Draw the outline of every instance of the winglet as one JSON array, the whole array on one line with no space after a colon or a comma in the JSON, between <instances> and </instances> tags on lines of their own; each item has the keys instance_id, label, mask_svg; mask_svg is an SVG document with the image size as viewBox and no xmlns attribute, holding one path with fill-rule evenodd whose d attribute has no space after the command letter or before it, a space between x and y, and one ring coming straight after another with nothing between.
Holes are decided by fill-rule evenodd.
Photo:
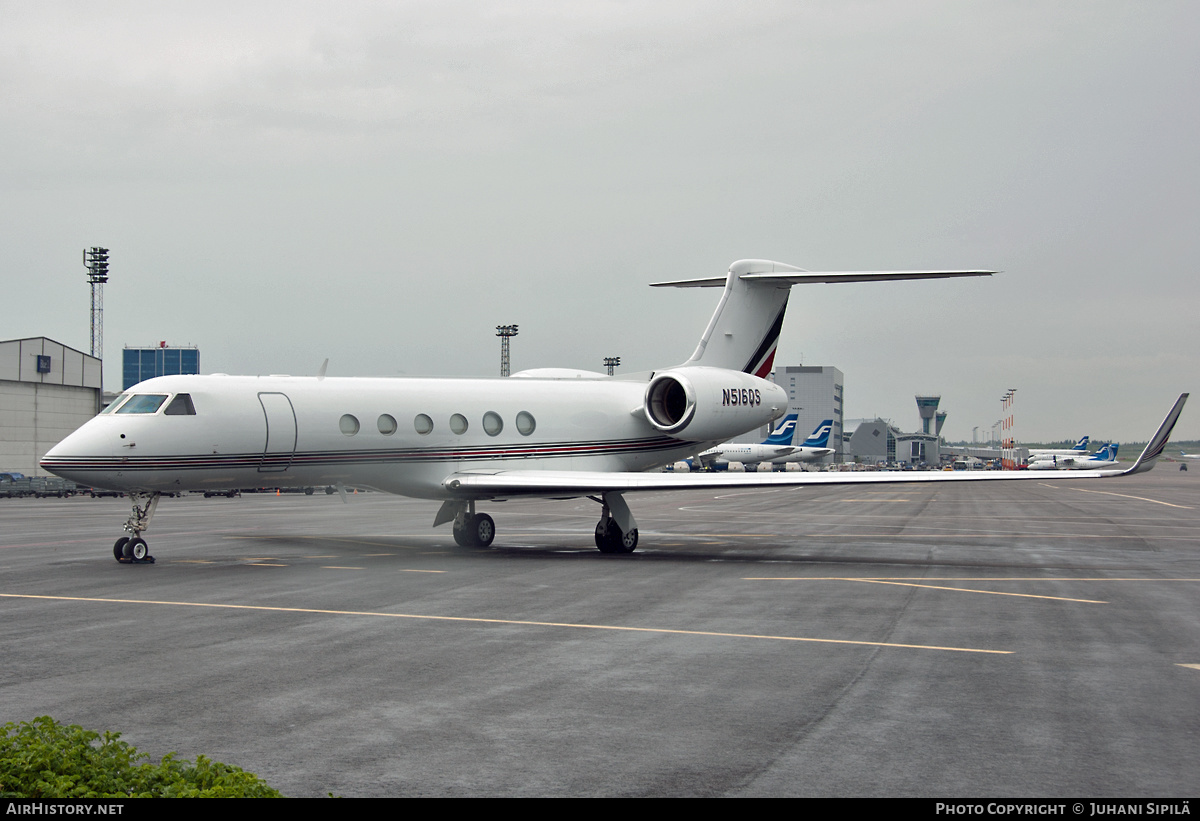
<instances>
[{"instance_id":1,"label":"winglet","mask_svg":"<svg viewBox=\"0 0 1200 821\"><path fill-rule=\"evenodd\" d=\"M1167 445L1171 433L1188 398L1189 393L1183 393L1179 397L1159 428L1133 466L1119 475L1130 475L1150 470Z\"/></svg>"}]
</instances>

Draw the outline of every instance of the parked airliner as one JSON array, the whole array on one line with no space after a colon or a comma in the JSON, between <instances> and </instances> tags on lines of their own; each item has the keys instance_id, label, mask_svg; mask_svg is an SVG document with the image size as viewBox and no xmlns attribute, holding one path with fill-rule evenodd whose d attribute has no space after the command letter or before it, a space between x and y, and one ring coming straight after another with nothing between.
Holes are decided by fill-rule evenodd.
<instances>
[{"instance_id":1,"label":"parked airliner","mask_svg":"<svg viewBox=\"0 0 1200 821\"><path fill-rule=\"evenodd\" d=\"M1085 435L1070 449L1031 449L1027 461L1031 462L1044 457L1055 456L1087 456L1090 437Z\"/></svg>"},{"instance_id":2,"label":"parked airliner","mask_svg":"<svg viewBox=\"0 0 1200 821\"><path fill-rule=\"evenodd\" d=\"M505 379L262 377L217 375L159 377L136 385L48 452L41 466L67 479L129 493L132 510L112 553L120 561L152 561L143 535L164 492L264 486L355 486L441 501L433 526L452 522L455 541L464 546L488 546L496 535L492 517L475 509L480 502L526 497L590 497L602 506L594 542L603 553L630 553L637 547L639 529L624 496L635 492L791 485L1021 479L1028 473L792 473L698 474L647 472L774 421L787 411L785 390L768 381L792 285L987 276L991 271L811 272L768 260L741 260L723 276L658 283L670 287L724 287L722 297L692 356L676 367L616 377L572 371L543 371ZM1130 474L1149 469L1161 452L1187 397L1181 396L1137 463L1126 471L1091 471L1070 478Z\"/></svg>"},{"instance_id":3,"label":"parked airliner","mask_svg":"<svg viewBox=\"0 0 1200 821\"><path fill-rule=\"evenodd\" d=\"M1054 453L1038 455L1035 459L1032 455L1028 464L1028 470L1092 470L1116 467L1117 463L1117 452L1119 447L1118 443L1109 443L1093 454L1059 455Z\"/></svg>"},{"instance_id":4,"label":"parked airliner","mask_svg":"<svg viewBox=\"0 0 1200 821\"><path fill-rule=\"evenodd\" d=\"M742 443L725 443L700 453L698 457L701 465L707 468L724 469L734 462L746 465L756 465L764 462L781 465L790 462L812 462L834 453L834 449L826 446L832 427L832 420L823 420L802 445L792 445L798 414L788 414L763 442L758 444Z\"/></svg>"}]
</instances>

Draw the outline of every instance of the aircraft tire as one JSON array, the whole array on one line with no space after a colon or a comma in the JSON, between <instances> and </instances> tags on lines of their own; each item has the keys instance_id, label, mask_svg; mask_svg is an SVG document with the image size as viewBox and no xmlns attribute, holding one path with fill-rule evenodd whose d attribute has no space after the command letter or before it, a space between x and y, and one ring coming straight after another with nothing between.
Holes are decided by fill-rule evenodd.
<instances>
[{"instance_id":1,"label":"aircraft tire","mask_svg":"<svg viewBox=\"0 0 1200 821\"><path fill-rule=\"evenodd\" d=\"M606 553L612 552L608 546L607 536L605 526L607 520L601 520L597 525L595 531L595 542L596 546L601 552Z\"/></svg>"},{"instance_id":2,"label":"aircraft tire","mask_svg":"<svg viewBox=\"0 0 1200 821\"><path fill-rule=\"evenodd\" d=\"M619 548L615 551L619 553L630 554L636 550L638 542L638 532L637 528L633 528L627 533L621 534L617 543Z\"/></svg>"},{"instance_id":3,"label":"aircraft tire","mask_svg":"<svg viewBox=\"0 0 1200 821\"><path fill-rule=\"evenodd\" d=\"M145 540L138 537L129 540L125 546L125 550L130 557L137 561L142 561L146 559L148 555L148 546Z\"/></svg>"},{"instance_id":4,"label":"aircraft tire","mask_svg":"<svg viewBox=\"0 0 1200 821\"><path fill-rule=\"evenodd\" d=\"M494 521L488 514L476 514L471 522L471 533L477 546L484 547L490 546L494 540L496 532Z\"/></svg>"},{"instance_id":5,"label":"aircraft tire","mask_svg":"<svg viewBox=\"0 0 1200 821\"><path fill-rule=\"evenodd\" d=\"M125 556L125 547L129 541L129 537L120 537L114 544L113 551L114 557L117 561L121 561Z\"/></svg>"},{"instance_id":6,"label":"aircraft tire","mask_svg":"<svg viewBox=\"0 0 1200 821\"><path fill-rule=\"evenodd\" d=\"M615 520L608 519L605 526L605 531L602 538L600 531L600 526L597 527L597 545L601 552L615 554L629 554L635 552L638 541L638 531L635 527L626 534L621 531Z\"/></svg>"},{"instance_id":7,"label":"aircraft tire","mask_svg":"<svg viewBox=\"0 0 1200 821\"><path fill-rule=\"evenodd\" d=\"M453 529L453 533L455 541L460 547L472 547L474 544L471 539L471 532L469 528L472 517L468 517L461 528L456 520Z\"/></svg>"}]
</instances>

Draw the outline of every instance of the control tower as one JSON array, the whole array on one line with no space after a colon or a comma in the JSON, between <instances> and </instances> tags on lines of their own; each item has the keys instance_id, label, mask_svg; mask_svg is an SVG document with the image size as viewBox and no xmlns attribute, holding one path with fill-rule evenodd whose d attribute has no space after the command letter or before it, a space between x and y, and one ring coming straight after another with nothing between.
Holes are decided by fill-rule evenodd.
<instances>
[{"instance_id":1,"label":"control tower","mask_svg":"<svg viewBox=\"0 0 1200 821\"><path fill-rule=\"evenodd\" d=\"M935 417L940 399L940 395L918 395L915 397L918 410L921 420L921 432L927 435L935 435Z\"/></svg>"}]
</instances>

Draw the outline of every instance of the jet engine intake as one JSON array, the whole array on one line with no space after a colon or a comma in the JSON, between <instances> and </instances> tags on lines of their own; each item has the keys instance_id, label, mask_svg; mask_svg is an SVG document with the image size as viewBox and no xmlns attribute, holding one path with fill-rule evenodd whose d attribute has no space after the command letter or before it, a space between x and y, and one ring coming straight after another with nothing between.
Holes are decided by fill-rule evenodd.
<instances>
[{"instance_id":1,"label":"jet engine intake","mask_svg":"<svg viewBox=\"0 0 1200 821\"><path fill-rule=\"evenodd\" d=\"M722 441L768 423L784 414L787 404L787 394L776 385L748 374L722 369L693 366L657 373L647 387L644 400L645 417L656 429L670 436L698 441L712 440Z\"/></svg>"}]
</instances>

